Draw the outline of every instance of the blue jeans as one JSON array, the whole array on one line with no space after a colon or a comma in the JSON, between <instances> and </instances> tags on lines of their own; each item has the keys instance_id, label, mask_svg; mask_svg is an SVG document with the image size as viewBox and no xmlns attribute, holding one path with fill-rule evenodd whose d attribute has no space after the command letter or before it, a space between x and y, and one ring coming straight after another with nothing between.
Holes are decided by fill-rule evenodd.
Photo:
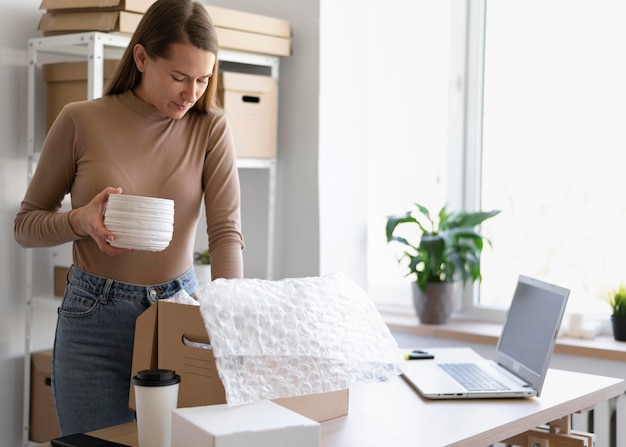
<instances>
[{"instance_id":1,"label":"blue jeans","mask_svg":"<svg viewBox=\"0 0 626 447\"><path fill-rule=\"evenodd\" d=\"M71 266L64 297L59 308L53 354L52 377L52 389L61 432L65 435L85 432L133 421L136 415L128 406L136 318L156 300L169 298L184 289L190 296L195 293L197 282L192 269L170 282L149 286L143 286L119 282L87 273Z\"/></svg>"}]
</instances>

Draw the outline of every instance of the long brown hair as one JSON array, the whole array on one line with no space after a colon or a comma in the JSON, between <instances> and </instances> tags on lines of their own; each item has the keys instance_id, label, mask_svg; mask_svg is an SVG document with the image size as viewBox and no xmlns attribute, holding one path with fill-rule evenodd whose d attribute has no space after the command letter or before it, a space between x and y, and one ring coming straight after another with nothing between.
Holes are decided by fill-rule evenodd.
<instances>
[{"instance_id":1,"label":"long brown hair","mask_svg":"<svg viewBox=\"0 0 626 447\"><path fill-rule=\"evenodd\" d=\"M149 57L169 59L171 44L176 43L188 43L200 49L212 52L217 56L218 52L218 44L216 31L212 20L205 7L195 0L157 0L146 12L142 18L112 77L107 86L105 95L119 94L135 88L141 82L141 74L134 63L133 49L137 43L143 45ZM216 60L211 78L205 92L194 105L192 110L202 113L207 113L217 106L218 61Z\"/></svg>"}]
</instances>

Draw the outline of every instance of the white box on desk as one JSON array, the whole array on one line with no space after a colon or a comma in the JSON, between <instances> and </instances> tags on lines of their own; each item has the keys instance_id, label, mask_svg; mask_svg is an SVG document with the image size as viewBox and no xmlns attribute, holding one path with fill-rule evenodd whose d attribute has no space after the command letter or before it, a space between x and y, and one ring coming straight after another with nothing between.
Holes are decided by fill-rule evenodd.
<instances>
[{"instance_id":1,"label":"white box on desk","mask_svg":"<svg viewBox=\"0 0 626 447\"><path fill-rule=\"evenodd\" d=\"M312 420L270 401L264 401L245 405L231 406L226 404L174 409L172 415L172 447L252 447L256 446L289 447L320 447L321 431L320 424Z\"/></svg>"}]
</instances>

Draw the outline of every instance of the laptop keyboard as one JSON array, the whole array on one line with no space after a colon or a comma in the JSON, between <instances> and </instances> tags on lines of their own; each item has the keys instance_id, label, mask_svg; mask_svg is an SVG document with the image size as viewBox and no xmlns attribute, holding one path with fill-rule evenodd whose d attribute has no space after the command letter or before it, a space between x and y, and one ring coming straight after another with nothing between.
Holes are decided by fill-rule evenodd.
<instances>
[{"instance_id":1,"label":"laptop keyboard","mask_svg":"<svg viewBox=\"0 0 626 447\"><path fill-rule=\"evenodd\" d=\"M441 368L469 391L488 391L507 390L508 388L490 376L477 365L469 363L440 363L437 365Z\"/></svg>"}]
</instances>

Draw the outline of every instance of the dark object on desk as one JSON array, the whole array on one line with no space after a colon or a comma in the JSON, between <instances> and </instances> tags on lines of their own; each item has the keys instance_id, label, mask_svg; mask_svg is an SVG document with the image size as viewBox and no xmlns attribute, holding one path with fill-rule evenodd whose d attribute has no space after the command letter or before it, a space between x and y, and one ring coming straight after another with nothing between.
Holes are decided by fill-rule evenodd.
<instances>
[{"instance_id":1,"label":"dark object on desk","mask_svg":"<svg viewBox=\"0 0 626 447\"><path fill-rule=\"evenodd\" d=\"M60 437L51 440L51 445L54 447L132 447L126 444L122 444L102 439L85 434L79 433L81 434L74 434Z\"/></svg>"},{"instance_id":2,"label":"dark object on desk","mask_svg":"<svg viewBox=\"0 0 626 447\"><path fill-rule=\"evenodd\" d=\"M419 350L414 350L409 353L405 355L405 359L408 360L415 360L430 359L434 359L434 355L425 351Z\"/></svg>"}]
</instances>

